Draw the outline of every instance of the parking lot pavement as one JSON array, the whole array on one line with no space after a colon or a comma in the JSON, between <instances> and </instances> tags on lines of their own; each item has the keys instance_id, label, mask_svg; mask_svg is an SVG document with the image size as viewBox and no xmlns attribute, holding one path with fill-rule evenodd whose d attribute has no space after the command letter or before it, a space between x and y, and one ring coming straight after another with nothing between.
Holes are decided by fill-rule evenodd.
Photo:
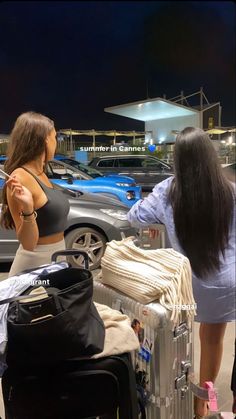
<instances>
[{"instance_id":1,"label":"parking lot pavement","mask_svg":"<svg viewBox=\"0 0 236 419\"><path fill-rule=\"evenodd\" d=\"M0 263L0 281L7 278L8 277L8 273L10 269L11 263Z\"/></svg>"},{"instance_id":2,"label":"parking lot pavement","mask_svg":"<svg viewBox=\"0 0 236 419\"><path fill-rule=\"evenodd\" d=\"M6 279L7 275L6 273L0 273L0 281Z\"/></svg>"},{"instance_id":3,"label":"parking lot pavement","mask_svg":"<svg viewBox=\"0 0 236 419\"><path fill-rule=\"evenodd\" d=\"M231 323L227 325L226 333L224 341L224 350L221 368L220 372L215 384L218 394L218 406L220 411L226 412L230 412L232 407L232 394L230 389L231 375L233 363L234 347L234 343L236 332L235 327L235 323ZM194 370L196 373L196 377L198 376L199 364L199 357L200 353L198 332L199 334L199 324L194 322ZM9 269L10 269L10 264L4 263L0 263L0 281L7 278ZM101 271L98 269L92 272L94 277ZM0 394L0 418L1 416L1 392Z\"/></svg>"}]
</instances>

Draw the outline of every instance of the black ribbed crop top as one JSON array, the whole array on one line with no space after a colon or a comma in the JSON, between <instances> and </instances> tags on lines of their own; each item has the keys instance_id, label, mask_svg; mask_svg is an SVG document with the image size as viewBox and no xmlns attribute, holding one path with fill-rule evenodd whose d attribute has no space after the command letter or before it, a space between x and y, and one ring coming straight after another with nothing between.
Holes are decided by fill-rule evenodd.
<instances>
[{"instance_id":1,"label":"black ribbed crop top","mask_svg":"<svg viewBox=\"0 0 236 419\"><path fill-rule=\"evenodd\" d=\"M67 216L69 212L69 204L68 200L65 195L62 191L51 188L47 186L42 182L29 170L24 167L21 168L25 170L33 176L40 186L44 192L48 199L46 203L40 208L36 209L37 215L36 219L38 227L39 233L39 237L49 236L60 232L64 232L67 222Z\"/></svg>"}]
</instances>

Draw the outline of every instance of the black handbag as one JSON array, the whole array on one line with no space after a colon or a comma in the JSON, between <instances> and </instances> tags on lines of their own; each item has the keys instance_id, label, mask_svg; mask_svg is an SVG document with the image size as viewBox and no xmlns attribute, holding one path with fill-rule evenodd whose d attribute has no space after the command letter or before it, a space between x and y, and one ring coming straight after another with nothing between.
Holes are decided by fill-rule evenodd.
<instances>
[{"instance_id":1,"label":"black handbag","mask_svg":"<svg viewBox=\"0 0 236 419\"><path fill-rule=\"evenodd\" d=\"M27 298L34 296L29 294L35 286L27 288L23 295L9 300L15 300L9 304L7 323L8 335L7 364L13 363L20 364L33 364L57 362L75 357L86 357L103 351L105 334L104 324L92 300L93 294L93 278L88 269L70 267L47 274L41 274L37 279L38 284L40 279L48 295L42 295L41 299L24 302ZM84 267L88 268L88 257L86 253L72 250L56 252L52 257L52 261L56 261L56 257L60 255L75 255L82 254L86 263Z\"/></svg>"}]
</instances>

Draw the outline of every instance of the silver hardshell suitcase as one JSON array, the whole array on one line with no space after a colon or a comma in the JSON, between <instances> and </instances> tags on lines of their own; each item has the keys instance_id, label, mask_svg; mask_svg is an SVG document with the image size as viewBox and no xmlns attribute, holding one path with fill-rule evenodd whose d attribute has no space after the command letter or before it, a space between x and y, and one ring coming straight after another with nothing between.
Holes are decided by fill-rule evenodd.
<instances>
[{"instance_id":1,"label":"silver hardshell suitcase","mask_svg":"<svg viewBox=\"0 0 236 419\"><path fill-rule=\"evenodd\" d=\"M133 354L133 361L135 369L137 382L142 388L146 401L145 413L139 417L150 419L192 419L194 415L193 412L193 397L190 387L190 376L193 372L193 323L187 319L186 312L182 310L179 319L179 324L175 325L170 320L170 312L157 302L150 303L146 305L141 304L118 291L95 280L94 283L94 301L118 310L130 317L134 331L138 323L138 330L136 330L140 343L140 350ZM164 231L160 228L159 243L159 247L165 247L164 240ZM141 237L141 242L145 244L142 247L150 248L154 246L148 246L148 241L143 238L143 231Z\"/></svg>"},{"instance_id":2,"label":"silver hardshell suitcase","mask_svg":"<svg viewBox=\"0 0 236 419\"><path fill-rule=\"evenodd\" d=\"M169 319L169 312L162 306L158 303L151 303L147 305L141 304L119 292L94 280L94 301L116 309L129 316L132 322L136 319L139 321L141 328L138 335L140 342L140 351L133 355L133 359L136 372L143 381L143 389L147 394L147 398L146 415L147 419L193 419L193 406L192 393L189 387L189 375L192 371L193 366L192 329L192 323L187 322L184 318L184 312L180 324L175 327Z\"/></svg>"}]
</instances>

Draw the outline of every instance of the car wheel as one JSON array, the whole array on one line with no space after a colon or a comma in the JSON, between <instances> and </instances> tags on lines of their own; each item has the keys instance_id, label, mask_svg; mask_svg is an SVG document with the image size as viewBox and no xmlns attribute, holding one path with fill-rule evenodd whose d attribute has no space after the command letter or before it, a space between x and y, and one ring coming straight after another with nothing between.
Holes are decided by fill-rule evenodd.
<instances>
[{"instance_id":1,"label":"car wheel","mask_svg":"<svg viewBox=\"0 0 236 419\"><path fill-rule=\"evenodd\" d=\"M75 229L71 231L65 236L66 248L70 249L81 250L87 252L89 259L89 269L93 270L99 267L101 262L101 259L104 253L107 240L103 234L94 229L86 227L81 227ZM68 258L69 263L70 262L73 267L84 267L84 260L82 256L73 256Z\"/></svg>"}]
</instances>

